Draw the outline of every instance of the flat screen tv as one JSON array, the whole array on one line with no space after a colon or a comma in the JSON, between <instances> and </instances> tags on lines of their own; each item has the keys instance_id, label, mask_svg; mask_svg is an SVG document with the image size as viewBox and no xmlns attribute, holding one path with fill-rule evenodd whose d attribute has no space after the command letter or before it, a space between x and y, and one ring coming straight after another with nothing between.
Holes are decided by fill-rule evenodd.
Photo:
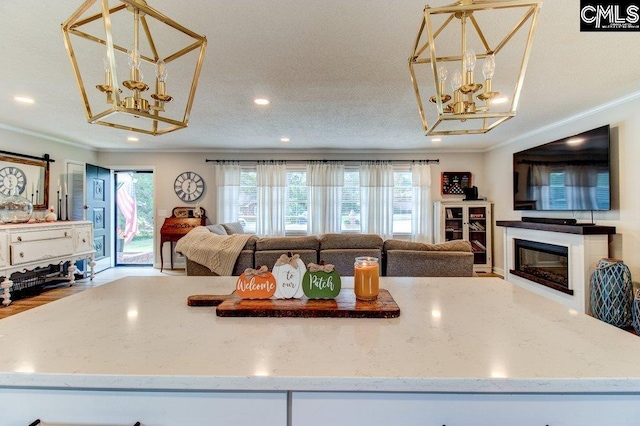
<instances>
[{"instance_id":1,"label":"flat screen tv","mask_svg":"<svg viewBox=\"0 0 640 426\"><path fill-rule=\"evenodd\" d=\"M514 210L551 211L593 211L610 210L611 201L610 180L610 126L601 127L525 150L513 154L514 182Z\"/></svg>"}]
</instances>

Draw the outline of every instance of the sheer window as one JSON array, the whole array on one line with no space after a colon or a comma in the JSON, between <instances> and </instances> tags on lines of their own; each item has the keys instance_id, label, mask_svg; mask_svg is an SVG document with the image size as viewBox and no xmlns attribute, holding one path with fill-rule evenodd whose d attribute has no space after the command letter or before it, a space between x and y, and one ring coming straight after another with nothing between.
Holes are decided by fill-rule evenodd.
<instances>
[{"instance_id":1,"label":"sheer window","mask_svg":"<svg viewBox=\"0 0 640 426\"><path fill-rule=\"evenodd\" d=\"M342 232L361 232L360 222L360 182L359 167L349 167L345 168L344 177L344 183L342 199Z\"/></svg>"},{"instance_id":2,"label":"sheer window","mask_svg":"<svg viewBox=\"0 0 640 426\"><path fill-rule=\"evenodd\" d=\"M413 187L412 182L412 173L407 165L406 170L398 170L394 166L393 212L393 234L410 234L412 230Z\"/></svg>"},{"instance_id":3,"label":"sheer window","mask_svg":"<svg viewBox=\"0 0 640 426\"><path fill-rule=\"evenodd\" d=\"M243 168L241 171L240 181L239 208L239 220L243 225L245 233L255 233L257 228L256 226L257 210L257 178L255 168Z\"/></svg>"},{"instance_id":4,"label":"sheer window","mask_svg":"<svg viewBox=\"0 0 640 426\"><path fill-rule=\"evenodd\" d=\"M286 191L284 203L285 221L285 234L304 234L308 233L309 213L309 189L307 185L307 168L303 165L291 164L286 167ZM415 211L414 181L411 165L395 165L393 171L393 216L392 230L393 234L410 234L421 231L416 228L414 214L422 214ZM342 201L340 207L340 232L362 233L360 165L344 166L344 185L342 189ZM257 175L255 165L241 168L238 204L238 217L247 233L257 233L258 202Z\"/></svg>"},{"instance_id":5,"label":"sheer window","mask_svg":"<svg viewBox=\"0 0 640 426\"><path fill-rule=\"evenodd\" d=\"M308 210L306 175L306 171L300 170L287 170L287 177L286 204L286 218L285 231L288 233L306 233L307 228Z\"/></svg>"}]
</instances>

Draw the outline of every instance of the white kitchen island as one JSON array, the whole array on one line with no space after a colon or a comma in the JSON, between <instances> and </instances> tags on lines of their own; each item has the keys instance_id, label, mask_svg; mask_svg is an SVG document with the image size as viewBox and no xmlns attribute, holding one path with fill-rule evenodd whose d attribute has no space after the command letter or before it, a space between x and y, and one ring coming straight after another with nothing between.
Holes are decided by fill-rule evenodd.
<instances>
[{"instance_id":1,"label":"white kitchen island","mask_svg":"<svg viewBox=\"0 0 640 426\"><path fill-rule=\"evenodd\" d=\"M628 425L640 422L640 338L497 278L382 278L381 287L388 289L402 310L399 319L307 318L221 318L212 307L188 307L186 297L196 294L228 294L235 285L234 277L127 277L0 321L0 425L26 426L38 417L46 422L91 425L128 425L140 420L142 426L189 425L515 425ZM353 285L352 278L343 278L343 289Z\"/></svg>"}]
</instances>

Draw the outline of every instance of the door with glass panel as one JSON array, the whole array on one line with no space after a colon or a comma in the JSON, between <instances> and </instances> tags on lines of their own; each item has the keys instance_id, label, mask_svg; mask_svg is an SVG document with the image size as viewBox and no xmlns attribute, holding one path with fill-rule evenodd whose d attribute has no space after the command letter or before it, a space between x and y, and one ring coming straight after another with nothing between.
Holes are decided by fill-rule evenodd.
<instances>
[{"instance_id":1,"label":"door with glass panel","mask_svg":"<svg viewBox=\"0 0 640 426\"><path fill-rule=\"evenodd\" d=\"M153 198L154 190L153 172L137 170L114 171L115 199L115 224L114 234L116 259L115 266L152 266L154 259L154 202Z\"/></svg>"}]
</instances>

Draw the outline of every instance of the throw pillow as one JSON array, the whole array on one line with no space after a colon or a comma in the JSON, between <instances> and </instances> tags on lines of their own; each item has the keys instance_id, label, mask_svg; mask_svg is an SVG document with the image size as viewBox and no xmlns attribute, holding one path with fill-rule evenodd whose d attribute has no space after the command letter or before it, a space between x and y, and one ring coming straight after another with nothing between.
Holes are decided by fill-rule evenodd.
<instances>
[{"instance_id":1,"label":"throw pillow","mask_svg":"<svg viewBox=\"0 0 640 426\"><path fill-rule=\"evenodd\" d=\"M218 235L228 235L226 230L223 225L219 224L215 225L209 225L205 227L211 232Z\"/></svg>"},{"instance_id":2,"label":"throw pillow","mask_svg":"<svg viewBox=\"0 0 640 426\"><path fill-rule=\"evenodd\" d=\"M244 234L244 228L243 228L241 223L239 222L235 222L231 223L226 223L222 224L228 235L237 234Z\"/></svg>"}]
</instances>

